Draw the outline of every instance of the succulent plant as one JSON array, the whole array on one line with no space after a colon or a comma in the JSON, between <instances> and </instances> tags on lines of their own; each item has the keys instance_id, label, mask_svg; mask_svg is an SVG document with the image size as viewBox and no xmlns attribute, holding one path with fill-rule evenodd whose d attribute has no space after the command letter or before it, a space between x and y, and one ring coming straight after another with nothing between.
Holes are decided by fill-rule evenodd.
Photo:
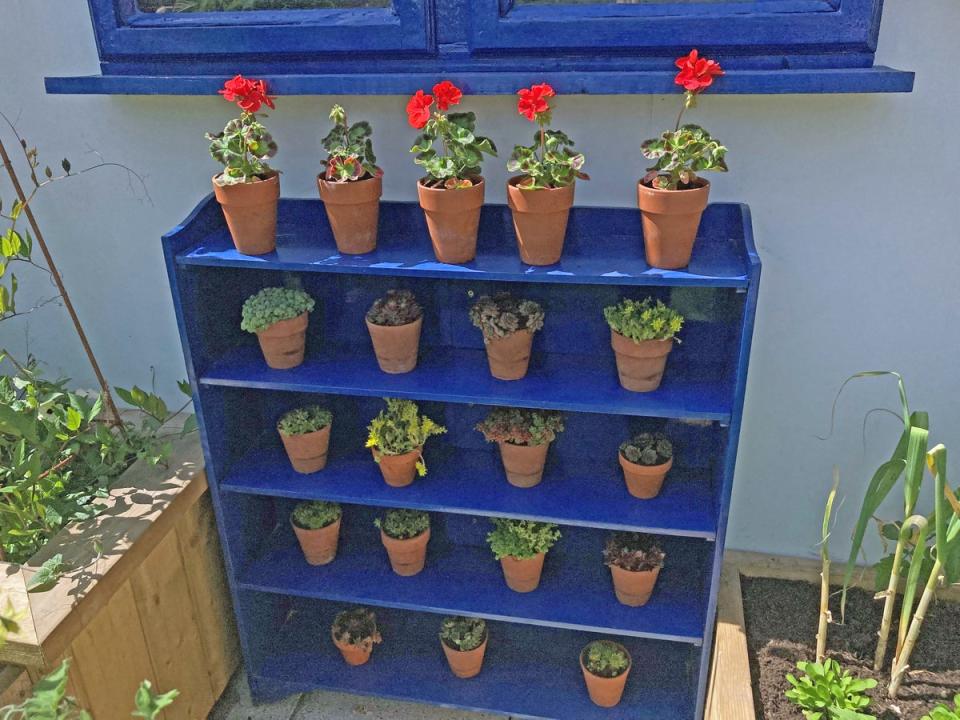
<instances>
[{"instance_id":1,"label":"succulent plant","mask_svg":"<svg viewBox=\"0 0 960 720\"><path fill-rule=\"evenodd\" d=\"M495 339L502 338L524 329L534 332L543 328L544 313L540 305L534 301L518 299L505 292L492 296L481 296L471 308L469 313L472 323L482 331L485 342Z\"/></svg>"},{"instance_id":2,"label":"succulent plant","mask_svg":"<svg viewBox=\"0 0 960 720\"><path fill-rule=\"evenodd\" d=\"M482 618L477 618L457 616L451 616L443 618L439 635L441 640L449 647L455 650L464 652L476 649L483 643L487 636L487 630L485 622Z\"/></svg>"},{"instance_id":3,"label":"succulent plant","mask_svg":"<svg viewBox=\"0 0 960 720\"><path fill-rule=\"evenodd\" d=\"M286 287L267 287L247 299L243 304L242 311L241 329L251 333L259 332L278 322L297 317L303 313L313 311L315 304L313 298L303 290Z\"/></svg>"},{"instance_id":4,"label":"succulent plant","mask_svg":"<svg viewBox=\"0 0 960 720\"><path fill-rule=\"evenodd\" d=\"M333 637L339 642L359 647L369 652L375 643L380 643L382 639L377 627L376 616L372 610L362 607L359 607L343 611L336 615L332 628Z\"/></svg>"},{"instance_id":5,"label":"succulent plant","mask_svg":"<svg viewBox=\"0 0 960 720\"><path fill-rule=\"evenodd\" d=\"M392 289L387 291L385 295L375 301L366 314L366 319L373 324L383 326L400 326L409 324L422 316L423 311L412 292L408 290L398 290Z\"/></svg>"},{"instance_id":6,"label":"succulent plant","mask_svg":"<svg viewBox=\"0 0 960 720\"><path fill-rule=\"evenodd\" d=\"M632 439L621 444L619 450L622 455L629 461L633 463L648 466L654 466L664 464L673 457L673 450L672 443L664 433L658 432L645 432L637 435Z\"/></svg>"},{"instance_id":7,"label":"succulent plant","mask_svg":"<svg viewBox=\"0 0 960 720\"><path fill-rule=\"evenodd\" d=\"M317 431L331 424L333 417L330 411L318 405L313 405L289 411L282 416L277 424L278 431L286 436L299 435Z\"/></svg>"},{"instance_id":8,"label":"succulent plant","mask_svg":"<svg viewBox=\"0 0 960 720\"><path fill-rule=\"evenodd\" d=\"M372 129L368 122L363 121L348 125L346 112L342 106L335 104L331 110L329 117L334 126L321 142L329 157L320 161L324 168L324 178L329 181L346 182L381 176L384 172L377 166L371 139Z\"/></svg>"},{"instance_id":9,"label":"succulent plant","mask_svg":"<svg viewBox=\"0 0 960 720\"><path fill-rule=\"evenodd\" d=\"M561 534L556 524L552 523L527 520L496 518L492 520L494 528L487 536L487 541L497 560L507 557L522 559L532 558L542 552L547 552L559 539Z\"/></svg>"},{"instance_id":10,"label":"succulent plant","mask_svg":"<svg viewBox=\"0 0 960 720\"><path fill-rule=\"evenodd\" d=\"M309 530L322 528L332 524L341 517L342 512L341 507L338 503L323 501L305 501L297 504L294 509L291 516L292 522L298 527Z\"/></svg>"},{"instance_id":11,"label":"succulent plant","mask_svg":"<svg viewBox=\"0 0 960 720\"><path fill-rule=\"evenodd\" d=\"M608 539L603 552L603 561L606 566L616 566L628 571L635 572L647 571L663 567L666 555L653 537L642 533L622 532L614 532Z\"/></svg>"},{"instance_id":12,"label":"succulent plant","mask_svg":"<svg viewBox=\"0 0 960 720\"><path fill-rule=\"evenodd\" d=\"M582 656L584 665L592 674L602 677L609 678L618 677L628 670L631 664L630 657L623 647L617 643L607 640L598 640L592 642L583 649Z\"/></svg>"},{"instance_id":13,"label":"succulent plant","mask_svg":"<svg viewBox=\"0 0 960 720\"><path fill-rule=\"evenodd\" d=\"M664 340L674 338L683 326L684 318L680 313L672 309L659 300L648 297L641 301L623 299L618 304L604 308L604 316L611 329L627 338L636 342L648 340Z\"/></svg>"},{"instance_id":14,"label":"succulent plant","mask_svg":"<svg viewBox=\"0 0 960 720\"><path fill-rule=\"evenodd\" d=\"M483 421L475 426L483 434L488 442L507 442L519 445L542 445L553 441L558 433L564 430L563 415L556 411L498 407L493 409Z\"/></svg>"},{"instance_id":15,"label":"succulent plant","mask_svg":"<svg viewBox=\"0 0 960 720\"><path fill-rule=\"evenodd\" d=\"M387 409L381 412L373 419L368 427L369 432L366 447L375 448L382 454L391 455L401 455L422 447L429 437L445 433L447 429L429 418L420 415L418 406L413 401L391 398L385 398ZM421 457L417 464L417 470L420 476L426 475L426 467Z\"/></svg>"},{"instance_id":16,"label":"succulent plant","mask_svg":"<svg viewBox=\"0 0 960 720\"><path fill-rule=\"evenodd\" d=\"M382 530L387 536L399 540L411 539L420 535L430 528L430 516L426 512L409 509L389 509L382 518L374 519L374 525Z\"/></svg>"}]
</instances>

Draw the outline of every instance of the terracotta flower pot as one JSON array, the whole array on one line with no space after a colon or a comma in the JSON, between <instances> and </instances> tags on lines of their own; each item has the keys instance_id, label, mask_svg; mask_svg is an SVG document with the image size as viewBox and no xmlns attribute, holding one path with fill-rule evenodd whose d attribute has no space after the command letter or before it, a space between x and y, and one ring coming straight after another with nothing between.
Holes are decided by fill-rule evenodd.
<instances>
[{"instance_id":1,"label":"terracotta flower pot","mask_svg":"<svg viewBox=\"0 0 960 720\"><path fill-rule=\"evenodd\" d=\"M496 338L484 341L491 374L497 379L506 380L515 380L522 379L527 373L532 347L533 334L530 330L524 329L502 338Z\"/></svg>"},{"instance_id":2,"label":"terracotta flower pot","mask_svg":"<svg viewBox=\"0 0 960 720\"><path fill-rule=\"evenodd\" d=\"M412 322L398 326L379 325L366 321L379 367L383 372L391 374L399 374L411 372L417 366L419 343L422 326L422 316Z\"/></svg>"},{"instance_id":3,"label":"terracotta flower pot","mask_svg":"<svg viewBox=\"0 0 960 720\"><path fill-rule=\"evenodd\" d=\"M502 460L508 482L512 485L519 488L531 488L540 483L542 479L546 458L550 443L546 443L539 445L520 445L507 442L498 442Z\"/></svg>"},{"instance_id":4,"label":"terracotta flower pot","mask_svg":"<svg viewBox=\"0 0 960 720\"><path fill-rule=\"evenodd\" d=\"M404 539L396 539L389 536L381 529L381 540L387 551L393 572L401 576L414 576L423 570L425 564L427 544L430 538L430 528L414 538Z\"/></svg>"},{"instance_id":5,"label":"terracotta flower pot","mask_svg":"<svg viewBox=\"0 0 960 720\"><path fill-rule=\"evenodd\" d=\"M337 555L340 528L342 518L338 518L334 523L318 529L307 529L299 527L291 521L292 526L300 545L307 563L313 566L325 565L333 561Z\"/></svg>"},{"instance_id":6,"label":"terracotta flower pot","mask_svg":"<svg viewBox=\"0 0 960 720\"><path fill-rule=\"evenodd\" d=\"M306 474L316 472L324 468L327 462L331 425L315 431L296 435L288 435L282 432L279 433L289 459L294 470L299 473Z\"/></svg>"},{"instance_id":7,"label":"terracotta flower pot","mask_svg":"<svg viewBox=\"0 0 960 720\"><path fill-rule=\"evenodd\" d=\"M676 269L686 267L689 263L703 211L707 206L710 186L709 181L697 177L697 187L686 190L660 190L638 183L638 202L642 215L642 223L646 260L650 266L663 269Z\"/></svg>"},{"instance_id":8,"label":"terracotta flower pot","mask_svg":"<svg viewBox=\"0 0 960 720\"><path fill-rule=\"evenodd\" d=\"M651 499L656 497L660 492L664 481L667 474L672 467L673 459L659 465L649 466L631 462L624 457L622 453L618 453L619 461L623 471L628 492L634 497L642 499Z\"/></svg>"},{"instance_id":9,"label":"terracotta flower pot","mask_svg":"<svg viewBox=\"0 0 960 720\"><path fill-rule=\"evenodd\" d=\"M422 453L422 447L401 455L385 455L375 448L371 448L374 458L378 463L385 482L392 487L405 487L412 483L416 475L416 465Z\"/></svg>"},{"instance_id":10,"label":"terracotta flower pot","mask_svg":"<svg viewBox=\"0 0 960 720\"><path fill-rule=\"evenodd\" d=\"M213 181L214 194L223 211L226 222L235 246L240 253L248 255L262 255L275 250L276 242L277 207L280 194L279 174L275 174L266 179L255 182L221 186Z\"/></svg>"},{"instance_id":11,"label":"terracotta flower pot","mask_svg":"<svg viewBox=\"0 0 960 720\"><path fill-rule=\"evenodd\" d=\"M308 321L308 313L304 312L300 315L291 319L280 321L256 333L265 360L268 366L274 369L288 369L299 366L303 361L305 352L306 332Z\"/></svg>"},{"instance_id":12,"label":"terracotta flower pot","mask_svg":"<svg viewBox=\"0 0 960 720\"><path fill-rule=\"evenodd\" d=\"M630 607L637 607L645 605L649 600L659 576L660 568L646 571L630 571L614 565L610 567L616 596L619 602Z\"/></svg>"},{"instance_id":13,"label":"terracotta flower pot","mask_svg":"<svg viewBox=\"0 0 960 720\"><path fill-rule=\"evenodd\" d=\"M372 653L372 647L366 648L361 646L351 645L337 640L331 633L335 645L341 653L347 665L356 666L362 665L368 662Z\"/></svg>"},{"instance_id":14,"label":"terracotta flower pot","mask_svg":"<svg viewBox=\"0 0 960 720\"><path fill-rule=\"evenodd\" d=\"M469 262L475 258L480 214L484 199L485 182L481 179L469 188L457 189L449 189L425 187L422 180L418 182L418 193L420 204L424 211L435 255L440 262L454 264Z\"/></svg>"},{"instance_id":15,"label":"terracotta flower pot","mask_svg":"<svg viewBox=\"0 0 960 720\"><path fill-rule=\"evenodd\" d=\"M520 593L532 592L539 586L546 553L540 553L531 558L520 559L509 556L503 557L500 561L508 588Z\"/></svg>"},{"instance_id":16,"label":"terracotta flower pot","mask_svg":"<svg viewBox=\"0 0 960 720\"><path fill-rule=\"evenodd\" d=\"M598 706L607 708L616 706L621 700L629 673L632 668L632 657L629 667L620 675L613 678L606 678L594 674L587 669L584 663L584 652L580 653L580 664L591 701ZM624 647L620 646L623 651L629 655Z\"/></svg>"},{"instance_id":17,"label":"terracotta flower pot","mask_svg":"<svg viewBox=\"0 0 960 720\"><path fill-rule=\"evenodd\" d=\"M382 177L375 177L349 182L333 182L318 176L317 180L320 197L323 201L337 247L339 252L345 254L360 254L372 252L376 248L378 228L379 202L382 192Z\"/></svg>"},{"instance_id":18,"label":"terracotta flower pot","mask_svg":"<svg viewBox=\"0 0 960 720\"><path fill-rule=\"evenodd\" d=\"M661 384L668 355L672 349L673 343L672 339L664 340L648 340L635 342L611 329L611 344L615 354L620 384L627 390L638 392L648 392L656 390Z\"/></svg>"},{"instance_id":19,"label":"terracotta flower pot","mask_svg":"<svg viewBox=\"0 0 960 720\"><path fill-rule=\"evenodd\" d=\"M538 266L550 265L558 262L561 257L570 209L574 202L575 182L565 187L549 189L523 190L516 185L525 178L521 177L510 178L507 184L507 200L511 211L521 259L525 263Z\"/></svg>"},{"instance_id":20,"label":"terracotta flower pot","mask_svg":"<svg viewBox=\"0 0 960 720\"><path fill-rule=\"evenodd\" d=\"M442 647L451 670L456 677L463 679L471 678L477 676L481 671L489 636L489 632L480 646L472 650L462 651L452 648L445 642L441 640Z\"/></svg>"}]
</instances>

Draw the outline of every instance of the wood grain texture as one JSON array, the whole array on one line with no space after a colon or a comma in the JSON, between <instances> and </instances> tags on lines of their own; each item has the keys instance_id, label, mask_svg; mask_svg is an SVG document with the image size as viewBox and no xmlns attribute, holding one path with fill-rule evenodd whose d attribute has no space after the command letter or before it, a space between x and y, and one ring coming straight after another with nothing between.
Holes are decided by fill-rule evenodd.
<instances>
[{"instance_id":1,"label":"wood grain texture","mask_svg":"<svg viewBox=\"0 0 960 720\"><path fill-rule=\"evenodd\" d=\"M726 561L721 575L715 640L706 710L706 720L755 720L756 716L754 706L739 573L736 566Z\"/></svg>"}]
</instances>

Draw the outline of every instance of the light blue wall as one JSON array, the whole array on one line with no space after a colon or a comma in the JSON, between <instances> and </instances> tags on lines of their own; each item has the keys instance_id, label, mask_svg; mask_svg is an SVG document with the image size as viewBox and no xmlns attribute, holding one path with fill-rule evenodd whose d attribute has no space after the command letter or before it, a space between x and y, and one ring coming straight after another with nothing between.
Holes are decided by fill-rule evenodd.
<instances>
[{"instance_id":1,"label":"light blue wall","mask_svg":"<svg viewBox=\"0 0 960 720\"><path fill-rule=\"evenodd\" d=\"M936 438L960 448L960 304L958 300L960 201L954 187L960 152L951 125L960 112L954 69L960 65L960 5L953 0L888 0L877 61L918 72L915 92L907 96L705 97L691 116L729 145L731 172L714 180L714 199L750 203L764 270L729 540L734 547L811 555L833 463L840 463L848 496L834 546L842 552L865 476L888 450L898 431L892 418L874 417L866 446L861 444L860 419L868 408L896 403L893 384L854 387L840 409L838 432L826 443L814 437L827 432L831 400L847 375L866 368L896 368L904 371L913 403L930 410ZM45 96L42 76L98 73L98 65L85 0L5 0L0 5L0 109L11 115L52 166L68 155L76 168L93 161L92 148L144 175L150 199L121 170L107 169L56 185L45 192L35 207L110 380L117 384L146 383L155 365L160 390L174 397L174 383L184 372L158 239L207 192L216 167L207 155L203 132L221 128L232 111L220 98ZM638 143L673 122L680 97L617 97L561 97L554 122L577 140L595 180L578 186L579 204L633 206L635 182L644 167ZM406 152L414 133L406 124L402 97L282 97L269 123L281 147L277 160L285 196L314 196L319 140L332 101L347 105L353 117L370 119L385 178L385 199L412 201L417 170ZM94 383L62 310L48 306L31 316L0 324L0 346L37 353L54 373L64 372L88 387ZM466 105L479 113L481 129L505 149L530 135L530 125L516 115L512 98L468 98ZM502 202L505 170L500 162L487 163L491 202ZM24 277L23 303L50 295L40 279ZM0 182L0 194L9 202L10 190Z\"/></svg>"}]
</instances>

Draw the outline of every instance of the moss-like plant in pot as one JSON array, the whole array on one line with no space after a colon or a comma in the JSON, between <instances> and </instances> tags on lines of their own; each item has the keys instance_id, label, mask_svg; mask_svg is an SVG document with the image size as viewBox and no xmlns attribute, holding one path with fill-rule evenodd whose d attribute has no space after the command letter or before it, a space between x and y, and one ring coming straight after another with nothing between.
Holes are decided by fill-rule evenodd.
<instances>
[{"instance_id":1,"label":"moss-like plant in pot","mask_svg":"<svg viewBox=\"0 0 960 720\"><path fill-rule=\"evenodd\" d=\"M630 607L638 607L647 603L652 594L660 572L665 562L666 555L654 537L642 533L628 532L618 532L610 534L603 551L603 562L610 568L616 596L619 602Z\"/></svg>"},{"instance_id":2,"label":"moss-like plant in pot","mask_svg":"<svg viewBox=\"0 0 960 720\"><path fill-rule=\"evenodd\" d=\"M544 311L536 301L514 298L510 293L504 292L491 296L481 296L469 311L471 322L482 332L491 374L500 380L517 380L525 377L528 369L534 332L542 329L544 321Z\"/></svg>"},{"instance_id":3,"label":"moss-like plant in pot","mask_svg":"<svg viewBox=\"0 0 960 720\"><path fill-rule=\"evenodd\" d=\"M277 429L291 464L295 471L302 474L309 474L323 469L327 462L329 445L333 416L329 410L318 405L312 405L287 411L277 423Z\"/></svg>"},{"instance_id":4,"label":"moss-like plant in pot","mask_svg":"<svg viewBox=\"0 0 960 720\"><path fill-rule=\"evenodd\" d=\"M289 287L266 287L247 299L242 306L241 329L256 334L267 365L275 369L289 369L300 365L304 358L309 313L314 309L315 302L311 296L301 289Z\"/></svg>"},{"instance_id":5,"label":"moss-like plant in pot","mask_svg":"<svg viewBox=\"0 0 960 720\"><path fill-rule=\"evenodd\" d=\"M615 354L620 385L628 390L638 392L650 392L656 390L661 384L668 356L672 349L674 339L682 327L684 320L683 316L659 300L648 297L641 301L626 299L604 309L604 316L611 330L611 344Z\"/></svg>"},{"instance_id":6,"label":"moss-like plant in pot","mask_svg":"<svg viewBox=\"0 0 960 720\"><path fill-rule=\"evenodd\" d=\"M534 487L541 482L549 445L564 428L562 414L556 411L519 408L494 408L483 421L475 427L482 432L488 442L497 442L508 482L515 487L524 488Z\"/></svg>"},{"instance_id":7,"label":"moss-like plant in pot","mask_svg":"<svg viewBox=\"0 0 960 720\"><path fill-rule=\"evenodd\" d=\"M386 483L394 487L403 487L412 483L416 475L424 476L427 471L422 454L425 442L432 436L445 433L447 429L431 419L420 414L418 406L412 401L385 397L387 408L379 413L369 424L366 446L372 450L373 458L379 465Z\"/></svg>"},{"instance_id":8,"label":"moss-like plant in pot","mask_svg":"<svg viewBox=\"0 0 960 720\"><path fill-rule=\"evenodd\" d=\"M431 95L419 89L409 100L406 108L409 124L421 132L409 152L416 154L415 162L425 170L426 176L418 182L418 197L424 212L435 255L441 263L463 263L475 259L477 235L485 185L480 166L484 155L496 156L496 147L491 140L476 133L476 115L472 112L445 112L460 103L463 95L461 90L447 79L433 86Z\"/></svg>"},{"instance_id":9,"label":"moss-like plant in pot","mask_svg":"<svg viewBox=\"0 0 960 720\"><path fill-rule=\"evenodd\" d=\"M659 432L642 432L620 445L618 455L619 462L623 471L627 488L631 496L642 499L650 499L656 497L660 492L666 476L673 464L673 446L666 434Z\"/></svg>"},{"instance_id":10,"label":"moss-like plant in pot","mask_svg":"<svg viewBox=\"0 0 960 720\"><path fill-rule=\"evenodd\" d=\"M251 79L238 75L226 82L219 92L226 100L237 104L241 112L240 117L230 121L221 133L205 135L210 142L210 155L224 166L224 170L213 178L214 194L222 208L229 231L238 251L250 255L261 255L275 250L277 209L280 192L279 174L265 162L276 154L277 146L270 134L259 120L257 114L262 106L274 108L273 97L268 94L265 81Z\"/></svg>"},{"instance_id":11,"label":"moss-like plant in pot","mask_svg":"<svg viewBox=\"0 0 960 720\"><path fill-rule=\"evenodd\" d=\"M676 269L688 266L703 211L707 206L710 184L698 174L705 171L725 172L727 168L725 157L727 149L700 126L681 123L684 112L696 105L698 95L712 85L714 78L724 74L718 62L702 57L695 48L687 55L677 59L675 64L679 69L674 82L684 89L684 102L674 128L642 143L641 150L645 158L654 162L638 185L638 202L641 212L646 259L650 266L667 269Z\"/></svg>"},{"instance_id":12,"label":"moss-like plant in pot","mask_svg":"<svg viewBox=\"0 0 960 720\"><path fill-rule=\"evenodd\" d=\"M361 254L371 252L376 249L379 212L379 202L382 192L382 170L377 166L371 138L372 128L368 122L348 123L346 109L335 104L328 115L334 125L321 142L328 155L322 162L323 171L317 178L318 187L339 252L347 254Z\"/></svg>"},{"instance_id":13,"label":"moss-like plant in pot","mask_svg":"<svg viewBox=\"0 0 960 720\"><path fill-rule=\"evenodd\" d=\"M342 515L340 504L324 501L305 501L297 504L291 514L290 521L307 563L315 566L326 565L336 558Z\"/></svg>"},{"instance_id":14,"label":"moss-like plant in pot","mask_svg":"<svg viewBox=\"0 0 960 720\"><path fill-rule=\"evenodd\" d=\"M488 640L488 631L485 621L481 618L450 616L442 620L439 636L446 657L451 670L456 677L464 679L474 677L481 671Z\"/></svg>"},{"instance_id":15,"label":"moss-like plant in pot","mask_svg":"<svg viewBox=\"0 0 960 720\"><path fill-rule=\"evenodd\" d=\"M496 559L500 561L508 587L517 592L525 593L535 590L539 584L546 554L560 538L561 534L557 524L527 520L496 518L492 520L494 528L487 536L487 540Z\"/></svg>"},{"instance_id":16,"label":"moss-like plant in pot","mask_svg":"<svg viewBox=\"0 0 960 720\"><path fill-rule=\"evenodd\" d=\"M332 625L331 630L333 641L348 665L355 666L365 664L370 658L374 645L380 643L382 639L378 629L376 615L370 608L357 607L352 609L343 611L337 614Z\"/></svg>"},{"instance_id":17,"label":"moss-like plant in pot","mask_svg":"<svg viewBox=\"0 0 960 720\"><path fill-rule=\"evenodd\" d=\"M375 301L367 312L365 319L379 367L383 372L391 374L400 374L409 372L416 368L422 326L423 310L413 293L408 290L391 289Z\"/></svg>"},{"instance_id":18,"label":"moss-like plant in pot","mask_svg":"<svg viewBox=\"0 0 960 720\"><path fill-rule=\"evenodd\" d=\"M580 655L580 662L590 698L598 706L607 708L616 706L621 700L632 664L631 656L624 646L611 640L596 640L584 647Z\"/></svg>"},{"instance_id":19,"label":"moss-like plant in pot","mask_svg":"<svg viewBox=\"0 0 960 720\"><path fill-rule=\"evenodd\" d=\"M426 512L409 509L390 509L380 518L375 519L374 523L380 530L382 543L386 549L393 571L399 576L412 576L418 574L425 565L426 551L430 536L430 516Z\"/></svg>"}]
</instances>

